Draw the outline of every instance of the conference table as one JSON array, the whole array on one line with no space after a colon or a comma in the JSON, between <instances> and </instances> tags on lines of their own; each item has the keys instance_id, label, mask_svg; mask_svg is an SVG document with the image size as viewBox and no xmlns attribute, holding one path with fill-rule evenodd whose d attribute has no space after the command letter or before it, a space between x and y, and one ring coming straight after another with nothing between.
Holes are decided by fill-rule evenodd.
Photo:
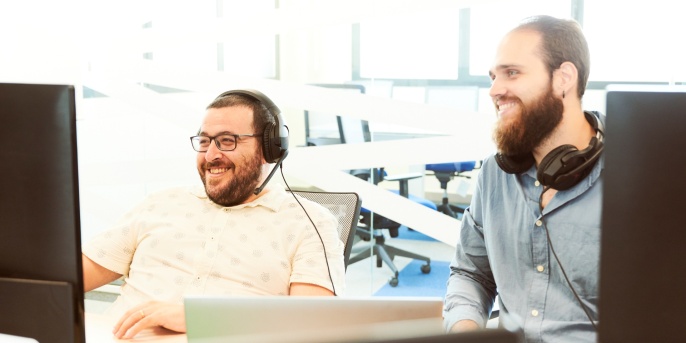
<instances>
[{"instance_id":1,"label":"conference table","mask_svg":"<svg viewBox=\"0 0 686 343\"><path fill-rule=\"evenodd\" d=\"M86 343L92 343L125 342L145 342L168 343L187 343L187 338L185 333L178 333L159 327L148 329L142 331L132 339L118 339L113 335L112 330L117 319L105 315L93 313L85 313L85 325Z\"/></svg>"}]
</instances>

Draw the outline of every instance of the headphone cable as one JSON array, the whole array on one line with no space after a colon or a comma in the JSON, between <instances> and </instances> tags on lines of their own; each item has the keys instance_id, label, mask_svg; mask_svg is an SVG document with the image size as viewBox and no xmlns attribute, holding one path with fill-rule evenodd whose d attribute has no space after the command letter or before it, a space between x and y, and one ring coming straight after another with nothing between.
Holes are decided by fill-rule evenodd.
<instances>
[{"instance_id":1,"label":"headphone cable","mask_svg":"<svg viewBox=\"0 0 686 343\"><path fill-rule=\"evenodd\" d=\"M318 236L323 248L326 265L329 278L331 283L334 296L338 296L337 295L328 260L328 256L325 245L321 236L315 224L309 214L304 207L295 194L291 189L286 180L283 171L283 164L280 164L280 172L283 180L288 190L296 201L300 206L303 210L310 222L313 226Z\"/></svg>"},{"instance_id":2,"label":"headphone cable","mask_svg":"<svg viewBox=\"0 0 686 343\"><path fill-rule=\"evenodd\" d=\"M549 231L546 223L543 217L543 211L542 198L544 193L550 189L547 185L542 192L539 198L539 207L541 214L541 219L545 231L548 244L553 255L566 281L574 296L580 305L582 309L592 325L595 331L597 332L597 326L595 322L590 314L588 309L583 303L580 297L574 288L571 282L568 277L566 272L557 255L554 249L553 244L551 240Z\"/></svg>"}]
</instances>

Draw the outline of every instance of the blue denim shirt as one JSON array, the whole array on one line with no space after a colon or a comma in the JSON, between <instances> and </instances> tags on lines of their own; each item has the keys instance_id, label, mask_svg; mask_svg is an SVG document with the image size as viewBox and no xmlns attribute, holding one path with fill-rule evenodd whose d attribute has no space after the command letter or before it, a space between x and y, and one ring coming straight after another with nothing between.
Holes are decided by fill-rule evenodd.
<instances>
[{"instance_id":1,"label":"blue denim shirt","mask_svg":"<svg viewBox=\"0 0 686 343\"><path fill-rule=\"evenodd\" d=\"M491 155L483 164L470 206L465 212L462 222L460 240L455 257L451 264L444 309L444 323L447 330L461 319L471 319L483 326L487 320L497 295L499 300L499 326L515 330L523 330L527 342L596 342L596 332L568 285L550 249L542 221L547 225L554 250L578 294L596 323L597 317L602 195L602 181L603 157L597 162L588 176L570 189L557 192L541 213L538 200L544 188L536 180L536 166L519 175L504 173Z\"/></svg>"}]
</instances>

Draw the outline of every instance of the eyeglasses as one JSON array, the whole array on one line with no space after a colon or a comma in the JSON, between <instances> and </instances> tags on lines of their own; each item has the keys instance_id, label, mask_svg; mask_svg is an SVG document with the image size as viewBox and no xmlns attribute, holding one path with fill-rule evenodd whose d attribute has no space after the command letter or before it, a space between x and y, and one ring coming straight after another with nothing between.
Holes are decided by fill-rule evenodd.
<instances>
[{"instance_id":1,"label":"eyeglasses","mask_svg":"<svg viewBox=\"0 0 686 343\"><path fill-rule=\"evenodd\" d=\"M262 134L223 134L212 137L210 136L194 136L190 137L191 142L194 150L198 152L207 152L213 139L217 147L221 151L232 151L236 149L238 143L239 137L256 137Z\"/></svg>"}]
</instances>

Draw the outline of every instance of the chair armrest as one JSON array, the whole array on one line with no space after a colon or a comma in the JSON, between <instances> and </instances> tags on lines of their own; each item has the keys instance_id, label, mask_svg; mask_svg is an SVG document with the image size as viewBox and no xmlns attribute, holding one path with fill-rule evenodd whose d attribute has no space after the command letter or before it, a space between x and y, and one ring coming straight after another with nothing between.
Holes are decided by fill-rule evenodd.
<instances>
[{"instance_id":1,"label":"chair armrest","mask_svg":"<svg viewBox=\"0 0 686 343\"><path fill-rule=\"evenodd\" d=\"M383 180L386 181L399 181L399 194L407 199L409 196L409 184L407 180L419 178L425 175L422 173L408 173L406 174L402 174L390 176L385 176Z\"/></svg>"},{"instance_id":2,"label":"chair armrest","mask_svg":"<svg viewBox=\"0 0 686 343\"><path fill-rule=\"evenodd\" d=\"M406 174L402 174L390 176L385 176L384 179L386 181L398 181L414 179L424 176L424 174L422 173L408 173Z\"/></svg>"}]
</instances>

